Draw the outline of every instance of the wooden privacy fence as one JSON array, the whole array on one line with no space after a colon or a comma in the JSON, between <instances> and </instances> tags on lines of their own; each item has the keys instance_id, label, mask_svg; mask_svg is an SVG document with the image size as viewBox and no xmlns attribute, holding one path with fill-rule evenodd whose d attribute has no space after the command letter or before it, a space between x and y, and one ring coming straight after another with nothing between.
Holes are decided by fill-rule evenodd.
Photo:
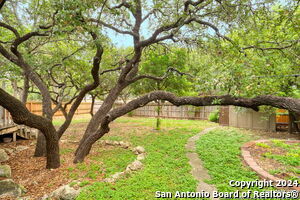
<instances>
[{"instance_id":1,"label":"wooden privacy fence","mask_svg":"<svg viewBox=\"0 0 300 200\"><path fill-rule=\"evenodd\" d=\"M27 109L31 112L38 115L42 115L42 104L41 102L33 101L29 101L31 102L27 102L26 105ZM85 114L90 114L91 102L82 102L79 106L75 113L76 115ZM63 113L60 111L59 111L54 114L55 118L57 116L63 116ZM67 106L67 110L68 112L71 106L71 105L69 105ZM56 105L52 105L53 109L55 106Z\"/></svg>"},{"instance_id":2,"label":"wooden privacy fence","mask_svg":"<svg viewBox=\"0 0 300 200\"><path fill-rule=\"evenodd\" d=\"M190 119L207 120L210 113L218 108L217 106L193 107L195 106L182 106L178 107L173 105L169 103L163 103L162 106L160 113L160 116L163 118L185 119ZM145 106L137 109L132 112L133 117L134 116L149 117L156 117L157 115L157 104L155 103L150 103Z\"/></svg>"},{"instance_id":3,"label":"wooden privacy fence","mask_svg":"<svg viewBox=\"0 0 300 200\"><path fill-rule=\"evenodd\" d=\"M241 128L253 129L271 131L276 131L276 118L275 114L273 115L269 115L265 113L257 112L251 109L243 109L243 111L236 111L235 107L233 106L222 106L220 110L220 124L225 126L229 126Z\"/></svg>"}]
</instances>

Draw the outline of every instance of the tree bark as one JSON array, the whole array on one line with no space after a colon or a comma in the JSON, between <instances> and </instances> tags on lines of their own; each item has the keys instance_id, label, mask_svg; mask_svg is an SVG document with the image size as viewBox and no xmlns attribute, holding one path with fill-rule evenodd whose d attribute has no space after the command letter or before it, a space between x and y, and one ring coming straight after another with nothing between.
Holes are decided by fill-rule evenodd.
<instances>
[{"instance_id":1,"label":"tree bark","mask_svg":"<svg viewBox=\"0 0 300 200\"><path fill-rule=\"evenodd\" d=\"M91 149L93 144L107 133L109 132L109 130L107 118L106 118L99 129L95 133L91 134L84 140L82 142L78 147L75 154L74 163L79 163L84 161L84 159L89 153Z\"/></svg>"},{"instance_id":2,"label":"tree bark","mask_svg":"<svg viewBox=\"0 0 300 200\"><path fill-rule=\"evenodd\" d=\"M43 157L47 155L46 140L44 134L40 131L38 131L38 135L37 142L34 154L35 157Z\"/></svg>"},{"instance_id":3,"label":"tree bark","mask_svg":"<svg viewBox=\"0 0 300 200\"><path fill-rule=\"evenodd\" d=\"M158 100L157 103L157 110L156 125L156 130L160 130L160 126L161 122L160 119L161 121L160 116L161 107L160 100Z\"/></svg>"},{"instance_id":4,"label":"tree bark","mask_svg":"<svg viewBox=\"0 0 300 200\"><path fill-rule=\"evenodd\" d=\"M92 99L90 111L90 114L93 118L94 114L94 108L95 100L97 96L98 95L91 95Z\"/></svg>"},{"instance_id":5,"label":"tree bark","mask_svg":"<svg viewBox=\"0 0 300 200\"><path fill-rule=\"evenodd\" d=\"M297 121L297 115L291 112L289 112L289 119L288 132L291 134L295 132L299 132L299 128L297 123L294 121Z\"/></svg>"},{"instance_id":6,"label":"tree bark","mask_svg":"<svg viewBox=\"0 0 300 200\"><path fill-rule=\"evenodd\" d=\"M24 77L24 82L22 94L22 99L21 99L24 104L26 104L28 96L29 86L29 79L27 74L25 74Z\"/></svg>"},{"instance_id":7,"label":"tree bark","mask_svg":"<svg viewBox=\"0 0 300 200\"><path fill-rule=\"evenodd\" d=\"M46 167L48 169L52 169L59 168L60 166L60 162L59 145L59 139L55 129L54 130L50 130L50 133L46 134L45 133L46 143L46 156L47 160Z\"/></svg>"},{"instance_id":8,"label":"tree bark","mask_svg":"<svg viewBox=\"0 0 300 200\"><path fill-rule=\"evenodd\" d=\"M80 139L79 147L83 145L84 141L90 136L94 134L98 129L106 115L112 108L114 103L118 97L120 93L126 86L124 85L120 86L118 83L110 92L108 96L106 97L98 111L96 112L90 121L81 140ZM79 149L78 147L75 154L76 156Z\"/></svg>"},{"instance_id":9,"label":"tree bark","mask_svg":"<svg viewBox=\"0 0 300 200\"><path fill-rule=\"evenodd\" d=\"M47 159L46 168L57 168L60 166L59 149L59 141L57 133L52 123L48 118L36 115L31 113L22 102L17 99L6 92L2 89L0 89L0 105L9 111L12 117L13 121L17 124L22 124L37 129L43 133L47 141L46 147L47 149Z\"/></svg>"},{"instance_id":10,"label":"tree bark","mask_svg":"<svg viewBox=\"0 0 300 200\"><path fill-rule=\"evenodd\" d=\"M0 5L0 11L4 5L6 1L7 0L1 0Z\"/></svg>"}]
</instances>

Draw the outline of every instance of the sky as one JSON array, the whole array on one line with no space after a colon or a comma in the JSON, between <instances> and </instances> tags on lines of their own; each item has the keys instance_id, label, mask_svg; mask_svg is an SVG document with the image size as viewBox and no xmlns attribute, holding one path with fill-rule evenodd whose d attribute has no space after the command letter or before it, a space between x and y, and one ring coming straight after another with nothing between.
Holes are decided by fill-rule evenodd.
<instances>
[{"instance_id":1,"label":"sky","mask_svg":"<svg viewBox=\"0 0 300 200\"><path fill-rule=\"evenodd\" d=\"M107 35L111 40L116 47L123 48L129 47L133 46L133 41L132 36L116 33L115 31L111 30L107 30Z\"/></svg>"}]
</instances>

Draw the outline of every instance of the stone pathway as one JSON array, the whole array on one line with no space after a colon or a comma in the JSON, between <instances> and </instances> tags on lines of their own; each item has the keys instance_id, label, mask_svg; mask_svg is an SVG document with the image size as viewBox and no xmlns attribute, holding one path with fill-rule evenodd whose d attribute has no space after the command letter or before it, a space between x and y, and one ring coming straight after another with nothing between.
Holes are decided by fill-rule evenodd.
<instances>
[{"instance_id":1,"label":"stone pathway","mask_svg":"<svg viewBox=\"0 0 300 200\"><path fill-rule=\"evenodd\" d=\"M189 159L189 162L192 167L192 171L191 172L192 174L198 182L198 186L197 187L196 192L200 192L204 191L210 193L211 195L213 191L217 191L217 189L212 185L205 183L204 180L209 179L210 179L210 177L207 171L203 166L202 162L199 158L198 154L196 152L196 146L195 142L199 139L201 135L203 135L216 128L217 127L211 127L213 128L208 128L204 130L196 135L190 138L189 139L186 145L186 149L188 150L187 154L186 154ZM213 198L214 200L219 199L217 198Z\"/></svg>"}]
</instances>

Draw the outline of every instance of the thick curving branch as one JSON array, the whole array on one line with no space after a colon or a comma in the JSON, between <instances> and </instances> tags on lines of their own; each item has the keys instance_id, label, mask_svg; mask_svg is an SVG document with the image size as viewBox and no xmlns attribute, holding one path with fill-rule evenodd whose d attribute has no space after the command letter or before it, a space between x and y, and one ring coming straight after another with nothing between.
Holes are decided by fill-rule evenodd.
<instances>
[{"instance_id":1,"label":"thick curving branch","mask_svg":"<svg viewBox=\"0 0 300 200\"><path fill-rule=\"evenodd\" d=\"M100 63L102 58L103 52L104 51L102 45L97 42L98 38L97 34L93 32L90 33L95 42L96 48L97 49L93 60L93 66L91 70L91 74L93 78L93 82L87 85L80 91L70 109L67 116L65 121L58 130L57 132L59 137L61 137L65 131L69 126L75 113L81 102L87 93L97 88L100 82L99 77Z\"/></svg>"},{"instance_id":2,"label":"thick curving branch","mask_svg":"<svg viewBox=\"0 0 300 200\"><path fill-rule=\"evenodd\" d=\"M109 112L102 118L100 127L94 132L83 139L80 144L76 152L74 161L75 163L82 162L89 153L91 149L93 144L108 132L109 132L109 124L114 120L140 107L142 107L151 102L157 100L164 100L168 101L174 105L179 106L185 105L202 106L227 105L231 105L243 107L252 109L258 112L259 106L266 105L286 109L296 114L300 114L300 100L292 98L286 97L280 97L268 95L258 96L254 98L242 98L234 97L229 95L221 96L193 97L178 97L171 93L163 91L154 91L132 101L120 107L114 109Z\"/></svg>"},{"instance_id":3,"label":"thick curving branch","mask_svg":"<svg viewBox=\"0 0 300 200\"><path fill-rule=\"evenodd\" d=\"M7 0L1 0L0 3L0 11L1 9L4 5L6 1Z\"/></svg>"},{"instance_id":4,"label":"thick curving branch","mask_svg":"<svg viewBox=\"0 0 300 200\"><path fill-rule=\"evenodd\" d=\"M16 124L23 124L33 128L39 129L40 131L44 132L45 130L46 125L52 125L51 121L48 119L44 117L37 115L34 114L29 111L23 103L0 88L0 105L6 109L10 112L13 120Z\"/></svg>"},{"instance_id":5,"label":"thick curving branch","mask_svg":"<svg viewBox=\"0 0 300 200\"><path fill-rule=\"evenodd\" d=\"M146 75L141 75L137 76L130 81L133 83L139 80L144 79L149 79L158 81L162 81L167 78L170 72L174 72L181 76L186 75L192 77L192 75L184 72L182 72L175 68L171 67L169 67L163 76L157 77L158 76Z\"/></svg>"},{"instance_id":6,"label":"thick curving branch","mask_svg":"<svg viewBox=\"0 0 300 200\"><path fill-rule=\"evenodd\" d=\"M115 109L108 113L109 121L112 121L117 118L124 115L129 112L144 106L150 102L157 100L164 100L168 101L174 105L179 106L185 105L202 106L227 105L231 105L248 108L258 111L260 106L265 105L288 110L296 114L300 114L300 99L298 99L287 97L282 97L267 95L258 96L253 98L234 97L229 95L221 96L194 97L178 97L171 93L163 91L156 91L147 94L141 97L136 99L121 107Z\"/></svg>"},{"instance_id":7,"label":"thick curving branch","mask_svg":"<svg viewBox=\"0 0 300 200\"><path fill-rule=\"evenodd\" d=\"M217 27L211 23L210 23L206 21L195 19L194 21L198 23L209 27L213 29L218 37L223 38L223 39L228 41L233 44L235 43L228 37L223 35L222 35Z\"/></svg>"},{"instance_id":8,"label":"thick curving branch","mask_svg":"<svg viewBox=\"0 0 300 200\"><path fill-rule=\"evenodd\" d=\"M103 25L105 27L115 31L116 32L121 34L125 34L133 36L137 36L136 35L134 32L130 31L125 31L118 28L110 24L104 22L104 21L96 19L91 18L91 19L88 20L88 21L97 23Z\"/></svg>"},{"instance_id":9,"label":"thick curving branch","mask_svg":"<svg viewBox=\"0 0 300 200\"><path fill-rule=\"evenodd\" d=\"M0 22L0 27L2 27L9 30L14 33L14 34L18 39L20 36L17 30L13 27L3 22Z\"/></svg>"}]
</instances>

